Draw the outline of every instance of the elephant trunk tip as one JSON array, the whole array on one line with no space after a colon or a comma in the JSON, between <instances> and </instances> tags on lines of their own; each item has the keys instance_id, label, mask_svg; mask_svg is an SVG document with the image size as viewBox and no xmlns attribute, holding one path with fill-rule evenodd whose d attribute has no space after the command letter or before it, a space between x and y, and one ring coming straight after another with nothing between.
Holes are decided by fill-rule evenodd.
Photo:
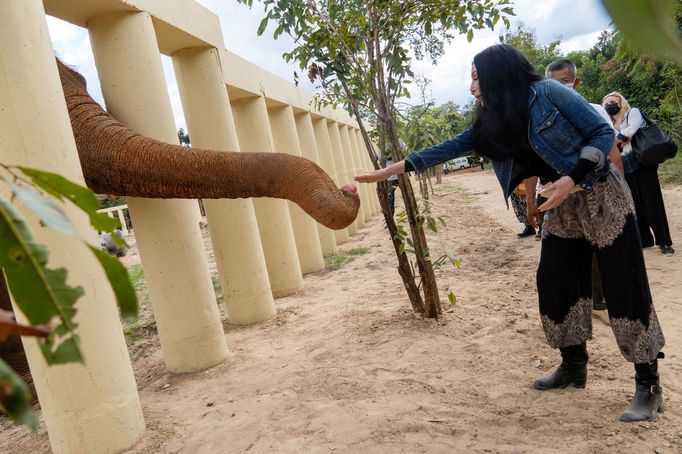
<instances>
[{"instance_id":1,"label":"elephant trunk tip","mask_svg":"<svg viewBox=\"0 0 682 454\"><path fill-rule=\"evenodd\" d=\"M341 188L341 192L346 196L359 197L357 193L357 189L355 185L351 183L345 183Z\"/></svg>"}]
</instances>

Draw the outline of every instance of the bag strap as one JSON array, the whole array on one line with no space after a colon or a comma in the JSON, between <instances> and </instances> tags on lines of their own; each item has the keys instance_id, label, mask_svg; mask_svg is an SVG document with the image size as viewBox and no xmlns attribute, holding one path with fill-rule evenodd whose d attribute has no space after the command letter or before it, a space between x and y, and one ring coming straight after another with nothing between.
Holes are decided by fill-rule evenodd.
<instances>
[{"instance_id":1,"label":"bag strap","mask_svg":"<svg viewBox=\"0 0 682 454\"><path fill-rule=\"evenodd\" d=\"M644 119L645 123L647 127L656 124L656 122L652 120L640 109L639 109L643 119ZM629 113L631 111L628 111L628 115Z\"/></svg>"}]
</instances>

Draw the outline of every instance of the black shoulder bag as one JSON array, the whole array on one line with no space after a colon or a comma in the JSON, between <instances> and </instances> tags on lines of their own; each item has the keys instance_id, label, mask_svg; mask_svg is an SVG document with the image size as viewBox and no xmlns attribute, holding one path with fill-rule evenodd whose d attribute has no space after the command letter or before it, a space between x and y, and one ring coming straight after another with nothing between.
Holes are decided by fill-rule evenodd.
<instances>
[{"instance_id":1,"label":"black shoulder bag","mask_svg":"<svg viewBox=\"0 0 682 454\"><path fill-rule=\"evenodd\" d=\"M632 148L636 158L642 165L655 166L660 164L676 155L678 147L664 131L641 111L644 123L631 139Z\"/></svg>"}]
</instances>

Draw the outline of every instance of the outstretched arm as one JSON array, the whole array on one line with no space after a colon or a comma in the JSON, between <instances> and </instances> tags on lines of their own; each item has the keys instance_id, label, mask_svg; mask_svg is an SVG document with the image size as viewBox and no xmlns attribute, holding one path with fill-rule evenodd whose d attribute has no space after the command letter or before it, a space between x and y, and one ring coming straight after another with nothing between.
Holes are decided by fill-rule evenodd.
<instances>
[{"instance_id":1,"label":"outstretched arm","mask_svg":"<svg viewBox=\"0 0 682 454\"><path fill-rule=\"evenodd\" d=\"M369 183L381 181L388 179L390 176L405 173L405 159L384 168L379 169L372 172L361 175L355 176L355 181L362 183Z\"/></svg>"}]
</instances>

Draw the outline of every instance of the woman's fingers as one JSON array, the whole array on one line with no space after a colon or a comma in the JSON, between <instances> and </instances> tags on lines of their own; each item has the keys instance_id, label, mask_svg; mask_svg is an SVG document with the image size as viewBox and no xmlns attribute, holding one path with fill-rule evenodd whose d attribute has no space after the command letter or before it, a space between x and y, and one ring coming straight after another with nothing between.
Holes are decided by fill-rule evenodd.
<instances>
[{"instance_id":1,"label":"woman's fingers","mask_svg":"<svg viewBox=\"0 0 682 454\"><path fill-rule=\"evenodd\" d=\"M366 174L354 176L354 180L360 183L368 183L377 182L382 180L386 178L379 172L372 172Z\"/></svg>"},{"instance_id":2,"label":"woman's fingers","mask_svg":"<svg viewBox=\"0 0 682 454\"><path fill-rule=\"evenodd\" d=\"M561 203L557 203L557 193L555 193L548 199L542 204L538 207L541 212L544 212L554 208L560 204Z\"/></svg>"}]
</instances>

